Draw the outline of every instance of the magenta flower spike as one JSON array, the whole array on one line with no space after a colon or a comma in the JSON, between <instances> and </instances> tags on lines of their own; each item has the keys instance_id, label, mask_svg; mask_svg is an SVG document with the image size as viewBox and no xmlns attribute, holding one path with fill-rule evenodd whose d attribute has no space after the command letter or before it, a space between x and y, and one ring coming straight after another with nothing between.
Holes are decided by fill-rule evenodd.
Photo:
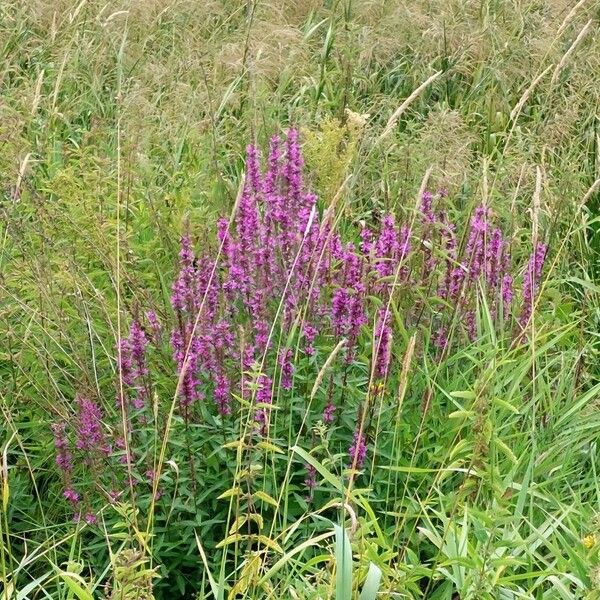
<instances>
[{"instance_id":1,"label":"magenta flower spike","mask_svg":"<svg viewBox=\"0 0 600 600\"><path fill-rule=\"evenodd\" d=\"M350 462L349 467L354 467L359 470L363 467L367 453L367 449L364 434L360 434L358 430L353 434L353 442L348 451Z\"/></svg>"},{"instance_id":2,"label":"magenta flower spike","mask_svg":"<svg viewBox=\"0 0 600 600\"><path fill-rule=\"evenodd\" d=\"M376 376L383 379L387 376L391 358L391 353L392 331L390 323L391 319L390 311L383 307L378 311L374 334L375 362L375 369L374 371Z\"/></svg>"},{"instance_id":3,"label":"magenta flower spike","mask_svg":"<svg viewBox=\"0 0 600 600\"><path fill-rule=\"evenodd\" d=\"M272 404L272 380L265 375L261 375L258 379L258 387L255 398L256 403L263 405L256 412L255 416L255 420L258 425L261 435L266 435L268 427L269 415L269 409L264 405L268 405Z\"/></svg>"},{"instance_id":4,"label":"magenta flower spike","mask_svg":"<svg viewBox=\"0 0 600 600\"><path fill-rule=\"evenodd\" d=\"M75 447L79 450L85 450L89 452L96 451L104 447L103 440L102 425L101 421L102 417L102 413L98 405L93 401L80 395L77 399L78 408L78 412Z\"/></svg>"},{"instance_id":5,"label":"magenta flower spike","mask_svg":"<svg viewBox=\"0 0 600 600\"><path fill-rule=\"evenodd\" d=\"M64 474L69 474L73 468L73 458L69 448L69 444L66 435L66 423L62 422L52 424L52 428L54 435L54 443L56 451L56 465L62 470Z\"/></svg>"},{"instance_id":6,"label":"magenta flower spike","mask_svg":"<svg viewBox=\"0 0 600 600\"><path fill-rule=\"evenodd\" d=\"M294 370L292 362L292 349L281 349L279 357L279 363L281 370L281 384L284 390L289 390L292 388L292 381Z\"/></svg>"},{"instance_id":7,"label":"magenta flower spike","mask_svg":"<svg viewBox=\"0 0 600 600\"><path fill-rule=\"evenodd\" d=\"M537 290L541 277L546 254L546 246L542 243L538 243L530 256L526 273L524 278L521 313L519 317L519 323L523 329L526 327L532 315L533 304Z\"/></svg>"}]
</instances>

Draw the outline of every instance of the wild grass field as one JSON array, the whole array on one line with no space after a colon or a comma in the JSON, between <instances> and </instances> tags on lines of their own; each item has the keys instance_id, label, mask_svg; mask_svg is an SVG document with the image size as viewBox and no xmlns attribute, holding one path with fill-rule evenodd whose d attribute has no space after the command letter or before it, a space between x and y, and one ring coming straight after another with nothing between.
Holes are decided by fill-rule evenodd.
<instances>
[{"instance_id":1,"label":"wild grass field","mask_svg":"<svg viewBox=\"0 0 600 600\"><path fill-rule=\"evenodd\" d=\"M600 599L600 1L584 0L1 0L0 10L0 600L281 599L571 600Z\"/></svg>"}]
</instances>

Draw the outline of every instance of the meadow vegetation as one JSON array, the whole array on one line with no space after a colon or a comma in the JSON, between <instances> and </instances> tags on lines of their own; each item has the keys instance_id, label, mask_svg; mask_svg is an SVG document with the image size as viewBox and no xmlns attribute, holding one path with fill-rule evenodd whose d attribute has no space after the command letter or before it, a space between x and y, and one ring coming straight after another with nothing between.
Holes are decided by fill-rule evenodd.
<instances>
[{"instance_id":1,"label":"meadow vegetation","mask_svg":"<svg viewBox=\"0 0 600 600\"><path fill-rule=\"evenodd\" d=\"M0 14L0 599L294 599L567 600L600 598L600 231L600 2L596 0L143 0L3 0Z\"/></svg>"}]
</instances>

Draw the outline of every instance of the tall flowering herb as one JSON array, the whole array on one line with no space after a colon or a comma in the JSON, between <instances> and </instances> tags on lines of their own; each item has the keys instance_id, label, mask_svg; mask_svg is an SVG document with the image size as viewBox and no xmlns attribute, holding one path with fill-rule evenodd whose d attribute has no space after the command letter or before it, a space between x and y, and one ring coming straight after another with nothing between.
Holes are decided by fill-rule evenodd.
<instances>
[{"instance_id":1,"label":"tall flowering herb","mask_svg":"<svg viewBox=\"0 0 600 600\"><path fill-rule=\"evenodd\" d=\"M269 415L269 410L268 406L272 404L272 388L273 382L267 375L260 375L257 382L258 386L255 397L255 401L258 406L258 408L255 414L255 421L257 424L261 435L266 435L268 429Z\"/></svg>"},{"instance_id":2,"label":"tall flowering herb","mask_svg":"<svg viewBox=\"0 0 600 600\"><path fill-rule=\"evenodd\" d=\"M241 277L240 285L242 293L247 297L250 292L250 287L256 265L256 242L260 224L257 203L257 198L260 188L260 177L258 163L258 154L255 145L249 145L247 149L247 160L248 172L240 199L238 211L236 218L236 225L240 251L238 257L239 270Z\"/></svg>"},{"instance_id":3,"label":"tall flowering herb","mask_svg":"<svg viewBox=\"0 0 600 600\"><path fill-rule=\"evenodd\" d=\"M435 214L433 210L433 205L434 195L429 191L427 190L423 192L421 199L421 204L420 209L422 222L427 225L432 224L436 221Z\"/></svg>"},{"instance_id":4,"label":"tall flowering herb","mask_svg":"<svg viewBox=\"0 0 600 600\"><path fill-rule=\"evenodd\" d=\"M513 296L513 278L511 274L511 261L510 242L505 239L502 255L502 278L500 286L500 295L502 300L503 314L505 320L510 319Z\"/></svg>"},{"instance_id":5,"label":"tall flowering herb","mask_svg":"<svg viewBox=\"0 0 600 600\"><path fill-rule=\"evenodd\" d=\"M397 229L393 214L386 214L383 218L379 237L369 248L375 255L374 271L381 278L390 277L398 273L400 282L406 280L408 274L407 259L411 251L410 240L410 229L406 224ZM383 293L389 290L390 284L386 282L379 282L374 289L378 292ZM361 233L362 238L367 237L366 233Z\"/></svg>"},{"instance_id":6,"label":"tall flowering herb","mask_svg":"<svg viewBox=\"0 0 600 600\"><path fill-rule=\"evenodd\" d=\"M378 378L385 379L388 373L391 357L392 331L390 323L392 318L390 312L386 307L378 309L377 318L374 333L374 342L375 358L374 373Z\"/></svg>"},{"instance_id":7,"label":"tall flowering herb","mask_svg":"<svg viewBox=\"0 0 600 600\"><path fill-rule=\"evenodd\" d=\"M223 218L218 225L218 235L222 250L223 260L219 266L229 310L241 301L255 328L255 344L261 351L266 351L268 324L270 320L269 306L275 298L283 298L283 322L290 324L309 292L316 300L322 279L314 277L316 270L323 271L315 256L321 256L326 239L316 212L316 196L305 191L302 178L303 163L297 131L291 129L283 145L278 136L272 137L265 174L261 174L258 151L253 144L247 147L247 174L234 222L235 227L230 231L227 223Z\"/></svg>"},{"instance_id":8,"label":"tall flowering herb","mask_svg":"<svg viewBox=\"0 0 600 600\"><path fill-rule=\"evenodd\" d=\"M501 273L503 262L502 262L504 247L504 242L501 230L499 228L495 228L491 234L489 242L486 246L486 278L488 286L491 290L496 290L500 281L502 273Z\"/></svg>"},{"instance_id":9,"label":"tall flowering herb","mask_svg":"<svg viewBox=\"0 0 600 600\"><path fill-rule=\"evenodd\" d=\"M422 194L420 210L421 214L421 221L423 226L422 235L422 245L424 258L423 267L424 277L426 277L432 272L436 265L437 261L433 251L433 242L436 231L434 226L436 222L436 217L433 208L433 204L434 196L431 192L426 190Z\"/></svg>"},{"instance_id":10,"label":"tall flowering herb","mask_svg":"<svg viewBox=\"0 0 600 600\"><path fill-rule=\"evenodd\" d=\"M339 286L332 294L330 317L334 333L338 337L346 337L346 362L352 362L355 348L361 328L367 323L365 274L367 270L365 257L357 253L354 245L350 243L344 246L340 243L338 237L332 237L332 256L337 261L335 274L333 279Z\"/></svg>"},{"instance_id":11,"label":"tall flowering herb","mask_svg":"<svg viewBox=\"0 0 600 600\"><path fill-rule=\"evenodd\" d=\"M230 322L225 319L220 319L213 326L210 334L202 336L203 352L205 356L203 363L207 373L212 379L214 387L214 400L220 414L224 416L231 414L231 382L226 370L227 365L231 358L233 350L236 344L236 338Z\"/></svg>"},{"instance_id":12,"label":"tall flowering herb","mask_svg":"<svg viewBox=\"0 0 600 600\"><path fill-rule=\"evenodd\" d=\"M406 280L408 275L408 267L405 265L407 257L409 256L411 250L410 237L410 229L407 225L403 225L400 229L399 242L399 254L398 259L402 265L399 272L401 280Z\"/></svg>"},{"instance_id":13,"label":"tall flowering herb","mask_svg":"<svg viewBox=\"0 0 600 600\"><path fill-rule=\"evenodd\" d=\"M533 304L539 283L541 279L546 253L546 246L542 243L538 243L530 256L526 273L524 278L522 298L522 306L521 313L519 317L519 323L522 328L526 327L532 315Z\"/></svg>"},{"instance_id":14,"label":"tall flowering herb","mask_svg":"<svg viewBox=\"0 0 600 600\"><path fill-rule=\"evenodd\" d=\"M54 442L56 453L56 464L66 477L70 477L70 474L73 468L73 458L70 450L66 432L66 423L62 422L52 424L52 429L54 436Z\"/></svg>"},{"instance_id":15,"label":"tall flowering herb","mask_svg":"<svg viewBox=\"0 0 600 600\"><path fill-rule=\"evenodd\" d=\"M304 481L307 491L307 495L304 499L308 502L312 502L314 494L314 491L317 486L317 473L316 468L307 463L306 468L307 473Z\"/></svg>"},{"instance_id":16,"label":"tall flowering herb","mask_svg":"<svg viewBox=\"0 0 600 600\"><path fill-rule=\"evenodd\" d=\"M470 342L474 342L477 338L477 334L476 315L474 310L468 310L464 315L464 319L466 328L467 336Z\"/></svg>"},{"instance_id":17,"label":"tall flowering herb","mask_svg":"<svg viewBox=\"0 0 600 600\"><path fill-rule=\"evenodd\" d=\"M349 455L349 467L354 467L359 470L363 467L367 453L367 448L364 433L361 434L359 430L356 430L353 435L353 441L348 451Z\"/></svg>"},{"instance_id":18,"label":"tall flowering herb","mask_svg":"<svg viewBox=\"0 0 600 600\"><path fill-rule=\"evenodd\" d=\"M315 339L319 331L310 323L305 323L303 330L303 337L305 345L304 347L304 351L308 356L312 356L315 352L315 349L313 345Z\"/></svg>"},{"instance_id":19,"label":"tall flowering herb","mask_svg":"<svg viewBox=\"0 0 600 600\"><path fill-rule=\"evenodd\" d=\"M373 234L371 230L363 225L360 232L360 240L361 238L360 249L362 254L368 256L374 248L375 246L373 239Z\"/></svg>"},{"instance_id":20,"label":"tall flowering herb","mask_svg":"<svg viewBox=\"0 0 600 600\"><path fill-rule=\"evenodd\" d=\"M481 205L475 209L474 214L471 219L469 235L466 247L466 258L470 280L475 280L484 269L485 265L486 247L487 242L489 211L485 206Z\"/></svg>"},{"instance_id":21,"label":"tall flowering herb","mask_svg":"<svg viewBox=\"0 0 600 600\"><path fill-rule=\"evenodd\" d=\"M229 231L229 220L223 217L217 221L217 236L221 251L221 261L225 268L226 273L222 287L230 304L233 306L236 294L241 289L240 282L242 281L243 275L238 259L239 253L239 249L238 245L233 239Z\"/></svg>"},{"instance_id":22,"label":"tall flowering herb","mask_svg":"<svg viewBox=\"0 0 600 600\"><path fill-rule=\"evenodd\" d=\"M179 255L180 268L178 276L172 286L171 303L176 312L182 313L193 314L198 307L199 298L198 289L198 280L195 265L195 256L189 235L184 235L181 239L181 247Z\"/></svg>"},{"instance_id":23,"label":"tall flowering herb","mask_svg":"<svg viewBox=\"0 0 600 600\"><path fill-rule=\"evenodd\" d=\"M261 235L259 257L259 264L263 269L266 279L272 282L281 279L281 266L277 259L277 253L281 245L279 230L282 225L286 223L285 200L281 192L282 169L281 164L281 138L276 135L271 138L269 146L269 152L263 190L264 194L264 227L260 230Z\"/></svg>"},{"instance_id":24,"label":"tall flowering herb","mask_svg":"<svg viewBox=\"0 0 600 600\"><path fill-rule=\"evenodd\" d=\"M231 414L230 398L231 394L230 389L230 382L224 372L220 371L216 376L215 380L214 395L216 404L221 415L227 415Z\"/></svg>"},{"instance_id":25,"label":"tall flowering herb","mask_svg":"<svg viewBox=\"0 0 600 600\"><path fill-rule=\"evenodd\" d=\"M273 196L278 193L278 185L281 175L281 167L280 163L281 155L281 140L279 136L275 135L270 139L269 146L268 165L264 180L264 190L268 208L272 207L272 204Z\"/></svg>"},{"instance_id":26,"label":"tall flowering herb","mask_svg":"<svg viewBox=\"0 0 600 600\"><path fill-rule=\"evenodd\" d=\"M197 260L197 265L196 269L197 277L198 306L202 306L202 314L204 322L213 322L215 318L219 302L219 294L220 290L215 278L216 269L217 265L215 259L205 255Z\"/></svg>"},{"instance_id":27,"label":"tall flowering herb","mask_svg":"<svg viewBox=\"0 0 600 600\"><path fill-rule=\"evenodd\" d=\"M55 461L62 474L63 482L63 497L74 507L80 502L80 494L74 489L72 481L73 462L73 458L66 432L66 423L60 422L51 425L54 436L55 454L56 452Z\"/></svg>"},{"instance_id":28,"label":"tall flowering herb","mask_svg":"<svg viewBox=\"0 0 600 600\"><path fill-rule=\"evenodd\" d=\"M335 420L335 416L336 408L335 404L330 400L323 410L322 419L325 424L331 424Z\"/></svg>"},{"instance_id":29,"label":"tall flowering herb","mask_svg":"<svg viewBox=\"0 0 600 600\"><path fill-rule=\"evenodd\" d=\"M284 196L280 198L281 205L278 212L280 219L277 244L281 253L285 267L283 273L287 273L292 264L299 238L303 235L308 217L304 200L302 171L303 167L303 160L300 147L298 130L292 128L288 132L285 144L285 155L283 159L282 174L282 189Z\"/></svg>"},{"instance_id":30,"label":"tall flowering herb","mask_svg":"<svg viewBox=\"0 0 600 600\"><path fill-rule=\"evenodd\" d=\"M77 400L78 407L78 411L76 435L76 448L79 450L84 450L88 452L101 451L107 453L108 449L104 442L104 438L102 430L102 413L100 407L92 400L83 396L79 396Z\"/></svg>"},{"instance_id":31,"label":"tall flowering herb","mask_svg":"<svg viewBox=\"0 0 600 600\"><path fill-rule=\"evenodd\" d=\"M292 362L292 349L281 349L279 357L279 362L281 370L281 384L284 390L289 390L292 388L292 381L294 370Z\"/></svg>"},{"instance_id":32,"label":"tall flowering herb","mask_svg":"<svg viewBox=\"0 0 600 600\"><path fill-rule=\"evenodd\" d=\"M513 279L511 275L507 273L503 276L501 286L501 295L503 306L503 314L505 319L509 319L513 297Z\"/></svg>"},{"instance_id":33,"label":"tall flowering herb","mask_svg":"<svg viewBox=\"0 0 600 600\"><path fill-rule=\"evenodd\" d=\"M199 374L201 361L201 357L205 352L203 343L196 335L190 340L193 324L189 324L182 330L175 330L172 334L171 341L173 349L173 354L181 381L179 392L180 404L185 410L195 402L203 399L204 395L200 389L200 383Z\"/></svg>"},{"instance_id":34,"label":"tall flowering herb","mask_svg":"<svg viewBox=\"0 0 600 600\"><path fill-rule=\"evenodd\" d=\"M77 411L73 425L74 435L74 440L70 441L67 432L67 424L63 422L53 423L52 428L56 453L56 463L62 473L64 490L63 497L74 507L78 506L81 500L80 494L74 487L74 474L75 466L84 466L91 471L95 479L101 475L100 462L111 454L112 450L110 446L106 441L102 422L103 414L98 404L84 395L78 395L76 399ZM90 510L89 514L94 515Z\"/></svg>"},{"instance_id":35,"label":"tall flowering herb","mask_svg":"<svg viewBox=\"0 0 600 600\"><path fill-rule=\"evenodd\" d=\"M357 284L356 289L344 288L339 288L335 291L332 299L331 318L336 337L346 337L346 362L352 362L354 355L354 350L359 334L361 328L367 321L366 313L364 304L365 300L365 288L363 284Z\"/></svg>"},{"instance_id":36,"label":"tall flowering herb","mask_svg":"<svg viewBox=\"0 0 600 600\"><path fill-rule=\"evenodd\" d=\"M434 345L438 350L443 351L445 350L448 344L448 328L444 325L439 325L437 329L433 332L432 340Z\"/></svg>"},{"instance_id":37,"label":"tall flowering herb","mask_svg":"<svg viewBox=\"0 0 600 600\"><path fill-rule=\"evenodd\" d=\"M346 348L347 346L346 363L354 361L355 352L360 332L362 328L368 321L366 307L366 287L361 281L354 286L354 294L351 300L349 315L349 326L347 332L347 337Z\"/></svg>"},{"instance_id":38,"label":"tall flowering herb","mask_svg":"<svg viewBox=\"0 0 600 600\"><path fill-rule=\"evenodd\" d=\"M148 310L145 314L147 320L150 326L152 333L152 340L154 343L158 343L161 337L162 329L160 322L156 314L153 310Z\"/></svg>"},{"instance_id":39,"label":"tall flowering herb","mask_svg":"<svg viewBox=\"0 0 600 600\"><path fill-rule=\"evenodd\" d=\"M303 160L299 140L299 134L297 129L292 128L288 132L286 143L286 152L284 170L284 175L288 190L290 203L293 209L297 210L301 207L302 187L302 180Z\"/></svg>"},{"instance_id":40,"label":"tall flowering herb","mask_svg":"<svg viewBox=\"0 0 600 600\"><path fill-rule=\"evenodd\" d=\"M133 321L128 337L120 340L119 345L120 349L119 354L120 363L119 370L123 384L132 389L132 395L131 400L134 408L139 409L143 408L148 393L146 379L148 372L148 368L146 362L146 349L148 345L148 340L145 333L137 321Z\"/></svg>"},{"instance_id":41,"label":"tall flowering herb","mask_svg":"<svg viewBox=\"0 0 600 600\"><path fill-rule=\"evenodd\" d=\"M456 228L454 224L447 222L444 216L441 232L442 244L443 250L446 256L445 261L445 272L442 284L439 290L440 297L444 299L449 299L456 295L457 291L453 287L455 283L454 271L456 267L457 257L457 251Z\"/></svg>"},{"instance_id":42,"label":"tall flowering herb","mask_svg":"<svg viewBox=\"0 0 600 600\"><path fill-rule=\"evenodd\" d=\"M180 268L179 273L172 287L171 303L177 317L178 327L172 332L171 339L173 354L181 381L179 393L180 403L187 415L187 408L203 397L199 387L199 372L203 350L203 344L194 330L196 321L199 321L197 313L201 300L199 292L200 284L195 265L196 258L188 235L184 235L181 240L180 261Z\"/></svg>"},{"instance_id":43,"label":"tall flowering herb","mask_svg":"<svg viewBox=\"0 0 600 600\"><path fill-rule=\"evenodd\" d=\"M375 268L380 277L386 277L392 275L394 267L393 260L398 251L399 243L393 215L389 214L384 217L380 234L375 246L377 260Z\"/></svg>"},{"instance_id":44,"label":"tall flowering herb","mask_svg":"<svg viewBox=\"0 0 600 600\"><path fill-rule=\"evenodd\" d=\"M260 165L259 152L255 144L249 144L246 149L247 155L246 165L247 169L247 178L250 189L254 195L262 192L263 184L260 169Z\"/></svg>"}]
</instances>

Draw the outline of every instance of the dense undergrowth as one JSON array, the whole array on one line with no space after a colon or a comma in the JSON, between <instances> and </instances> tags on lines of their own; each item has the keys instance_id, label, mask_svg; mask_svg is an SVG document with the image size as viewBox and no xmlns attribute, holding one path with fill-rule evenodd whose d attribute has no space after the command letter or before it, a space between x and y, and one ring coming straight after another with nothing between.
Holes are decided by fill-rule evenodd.
<instances>
[{"instance_id":1,"label":"dense undergrowth","mask_svg":"<svg viewBox=\"0 0 600 600\"><path fill-rule=\"evenodd\" d=\"M61 2L7 2L1 5L2 65L0 112L1 251L0 256L0 488L0 597L8 598L308 598L551 599L600 597L599 375L598 114L598 2L420 1L400 4L381 2Z\"/></svg>"}]
</instances>

